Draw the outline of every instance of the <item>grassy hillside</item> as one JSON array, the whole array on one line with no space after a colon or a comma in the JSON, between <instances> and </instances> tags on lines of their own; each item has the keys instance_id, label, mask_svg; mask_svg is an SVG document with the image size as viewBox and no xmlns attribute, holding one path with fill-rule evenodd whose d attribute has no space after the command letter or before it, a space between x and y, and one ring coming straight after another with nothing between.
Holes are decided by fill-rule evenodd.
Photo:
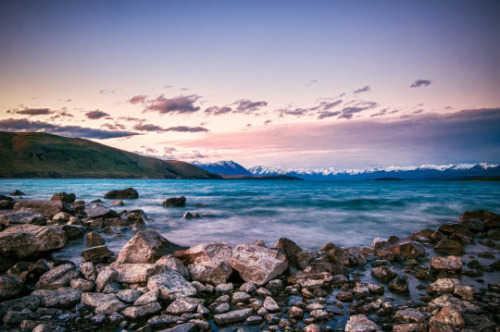
<instances>
[{"instance_id":1,"label":"grassy hillside","mask_svg":"<svg viewBox=\"0 0 500 332\"><path fill-rule=\"evenodd\" d=\"M23 177L79 178L148 178L171 179L219 179L220 176L210 173L190 164L178 161L164 161L154 158L143 156L113 148L84 139L74 138L67 138L44 133L20 133L0 132L0 177L8 178Z\"/></svg>"}]
</instances>

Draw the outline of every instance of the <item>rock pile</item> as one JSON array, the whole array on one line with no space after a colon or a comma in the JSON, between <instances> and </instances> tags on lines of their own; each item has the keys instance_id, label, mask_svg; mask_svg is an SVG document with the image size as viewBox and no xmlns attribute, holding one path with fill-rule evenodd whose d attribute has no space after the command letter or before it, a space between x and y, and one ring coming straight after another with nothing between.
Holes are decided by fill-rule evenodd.
<instances>
[{"instance_id":1,"label":"rock pile","mask_svg":"<svg viewBox=\"0 0 500 332\"><path fill-rule=\"evenodd\" d=\"M0 232L0 319L4 324L0 330L127 330L150 331L162 330L177 331L209 330L231 326L245 329L279 331L317 331L334 330L357 331L453 331L463 329L470 331L496 331L500 322L500 285L498 281L500 262L496 257L499 247L500 216L486 211L465 212L458 223L441 226L438 230L423 230L404 239L392 237L386 241L374 241L372 247L342 248L330 243L318 250L304 251L290 239L282 238L270 249L261 241L239 244L233 248L229 243L207 243L189 248L178 246L153 230L143 230L145 215L141 210L117 213L101 205L68 204L58 200L16 203L14 209L1 212L0 220L6 228ZM46 254L65 246L69 239L87 234L82 263L78 266L70 262L50 260ZM138 230L116 256L108 249L99 233L105 230L125 226Z\"/></svg>"}]
</instances>

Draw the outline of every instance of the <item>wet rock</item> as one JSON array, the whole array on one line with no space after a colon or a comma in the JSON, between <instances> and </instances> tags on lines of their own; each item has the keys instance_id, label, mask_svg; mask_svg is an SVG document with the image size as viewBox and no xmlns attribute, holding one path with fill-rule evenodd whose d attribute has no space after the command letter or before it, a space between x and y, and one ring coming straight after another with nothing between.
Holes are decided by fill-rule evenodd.
<instances>
[{"instance_id":1,"label":"wet rock","mask_svg":"<svg viewBox=\"0 0 500 332\"><path fill-rule=\"evenodd\" d=\"M240 309L242 310L231 311L231 312L215 315L214 314L214 319L215 323L219 325L223 325L235 323L239 322L244 321L252 314L252 309Z\"/></svg>"},{"instance_id":2,"label":"wet rock","mask_svg":"<svg viewBox=\"0 0 500 332\"><path fill-rule=\"evenodd\" d=\"M168 329L163 330L163 332L188 332L195 331L197 327L195 324L191 323L183 323L185 324L180 324Z\"/></svg>"},{"instance_id":3,"label":"wet rock","mask_svg":"<svg viewBox=\"0 0 500 332\"><path fill-rule=\"evenodd\" d=\"M0 307L4 307L5 308L9 311L21 311L25 309L30 309L28 310L34 311L40 306L41 302L41 301L40 297L33 295L29 295L24 297L23 297L1 302ZM0 315L0 320L1 318L1 313Z\"/></svg>"},{"instance_id":4,"label":"wet rock","mask_svg":"<svg viewBox=\"0 0 500 332\"><path fill-rule=\"evenodd\" d=\"M185 248L169 241L163 237L156 231L139 231L132 239L127 242L120 252L116 261L120 263L153 263L160 258L165 255L173 253L177 250L181 250Z\"/></svg>"},{"instance_id":5,"label":"wet rock","mask_svg":"<svg viewBox=\"0 0 500 332\"><path fill-rule=\"evenodd\" d=\"M19 190L15 190L9 194L11 195L9 196L22 196L26 195L25 193Z\"/></svg>"},{"instance_id":6,"label":"wet rock","mask_svg":"<svg viewBox=\"0 0 500 332\"><path fill-rule=\"evenodd\" d=\"M32 258L46 252L62 248L67 245L68 241L66 233L58 226L19 225L17 226L10 227L1 232L0 233L0 252L1 256L20 259L28 257Z\"/></svg>"},{"instance_id":7,"label":"wet rock","mask_svg":"<svg viewBox=\"0 0 500 332\"><path fill-rule=\"evenodd\" d=\"M280 311L280 307L279 306L273 298L268 296L269 297L266 297L264 301L263 306L268 312L273 312Z\"/></svg>"},{"instance_id":8,"label":"wet rock","mask_svg":"<svg viewBox=\"0 0 500 332\"><path fill-rule=\"evenodd\" d=\"M381 330L381 327L369 319L364 315L360 314L360 315L351 315L345 326L345 331L348 332L365 332Z\"/></svg>"},{"instance_id":9,"label":"wet rock","mask_svg":"<svg viewBox=\"0 0 500 332\"><path fill-rule=\"evenodd\" d=\"M115 281L118 275L118 272L114 269L110 267L106 267L98 273L96 280L96 288L98 292L101 292L104 288L107 285Z\"/></svg>"},{"instance_id":10,"label":"wet rock","mask_svg":"<svg viewBox=\"0 0 500 332\"><path fill-rule=\"evenodd\" d=\"M116 212L104 206L97 204L93 205L91 205L86 207L84 211L88 218L92 219L103 218L114 218L120 216Z\"/></svg>"},{"instance_id":11,"label":"wet rock","mask_svg":"<svg viewBox=\"0 0 500 332\"><path fill-rule=\"evenodd\" d=\"M250 294L255 292L257 289L253 283L249 282L246 282L242 284L239 289L241 292L245 292Z\"/></svg>"},{"instance_id":12,"label":"wet rock","mask_svg":"<svg viewBox=\"0 0 500 332\"><path fill-rule=\"evenodd\" d=\"M70 263L66 263L55 267L50 270L42 275L36 285L36 289L52 289L61 287L68 286L71 280L79 276L79 272L74 270L75 268L74 264Z\"/></svg>"},{"instance_id":13,"label":"wet rock","mask_svg":"<svg viewBox=\"0 0 500 332\"><path fill-rule=\"evenodd\" d=\"M488 238L492 239L493 240L500 240L500 230L498 229L491 229L493 230L489 230L487 234Z\"/></svg>"},{"instance_id":14,"label":"wet rock","mask_svg":"<svg viewBox=\"0 0 500 332\"><path fill-rule=\"evenodd\" d=\"M287 238L280 238L276 243L274 246L275 249L279 249L283 250L291 265L296 266L298 266L298 262L297 255L302 252L302 248L299 247L296 243L291 240Z\"/></svg>"},{"instance_id":15,"label":"wet rock","mask_svg":"<svg viewBox=\"0 0 500 332\"><path fill-rule=\"evenodd\" d=\"M157 313L161 311L162 309L161 305L157 302L153 302L148 304L140 306L135 306L129 307L122 311L122 314L126 317L132 319L140 319L145 318L149 316L152 316Z\"/></svg>"},{"instance_id":16,"label":"wet rock","mask_svg":"<svg viewBox=\"0 0 500 332\"><path fill-rule=\"evenodd\" d=\"M458 285L454 287L453 294L458 296L459 297L463 300L467 301L471 301L474 300L474 295L473 288L470 286L464 286Z\"/></svg>"},{"instance_id":17,"label":"wet rock","mask_svg":"<svg viewBox=\"0 0 500 332\"><path fill-rule=\"evenodd\" d=\"M72 214L76 211L68 204L60 201L20 201L14 204L14 210L28 209L41 214L45 216L48 220L52 220L53 216L60 212L67 212Z\"/></svg>"},{"instance_id":18,"label":"wet rock","mask_svg":"<svg viewBox=\"0 0 500 332\"><path fill-rule=\"evenodd\" d=\"M80 267L81 274L88 280L93 281L95 281L97 274L95 266L92 262L82 262L79 267Z\"/></svg>"},{"instance_id":19,"label":"wet rock","mask_svg":"<svg viewBox=\"0 0 500 332\"><path fill-rule=\"evenodd\" d=\"M447 307L452 307L458 311L462 314L467 313L479 313L481 310L481 308L475 304L467 301L461 300L449 294L445 294L433 300L428 304L432 307L438 307L442 308Z\"/></svg>"},{"instance_id":20,"label":"wet rock","mask_svg":"<svg viewBox=\"0 0 500 332\"><path fill-rule=\"evenodd\" d=\"M441 257L437 256L439 257L434 257L431 259L430 266L434 269L438 271L460 271L462 268L463 263L461 258L456 256Z\"/></svg>"},{"instance_id":21,"label":"wet rock","mask_svg":"<svg viewBox=\"0 0 500 332\"><path fill-rule=\"evenodd\" d=\"M184 219L188 219L199 218L202 216L198 213L196 212L190 213L192 212L186 212L183 216Z\"/></svg>"},{"instance_id":22,"label":"wet rock","mask_svg":"<svg viewBox=\"0 0 500 332\"><path fill-rule=\"evenodd\" d=\"M275 249L268 249L263 247L242 243L237 246L234 250L231 259L231 267L238 271L243 280L248 282L252 282L257 285L262 285L286 271L288 264L286 257L283 253Z\"/></svg>"},{"instance_id":23,"label":"wet rock","mask_svg":"<svg viewBox=\"0 0 500 332\"><path fill-rule=\"evenodd\" d=\"M168 326L179 321L179 317L178 316L168 315L162 315L158 316L154 316L148 320L148 324L155 330L167 327Z\"/></svg>"},{"instance_id":24,"label":"wet rock","mask_svg":"<svg viewBox=\"0 0 500 332\"><path fill-rule=\"evenodd\" d=\"M252 325L256 325L260 324L263 320L264 319L260 316L254 315L255 316L251 316L246 319L245 324L252 326Z\"/></svg>"},{"instance_id":25,"label":"wet rock","mask_svg":"<svg viewBox=\"0 0 500 332\"><path fill-rule=\"evenodd\" d=\"M124 204L122 200L115 200L109 205L114 206L124 206Z\"/></svg>"},{"instance_id":26,"label":"wet rock","mask_svg":"<svg viewBox=\"0 0 500 332\"><path fill-rule=\"evenodd\" d=\"M237 303L242 302L240 303L245 303L249 301L251 297L248 293L239 291L241 292L237 292L233 293L232 298L232 303Z\"/></svg>"},{"instance_id":27,"label":"wet rock","mask_svg":"<svg viewBox=\"0 0 500 332\"><path fill-rule=\"evenodd\" d=\"M288 311L288 316L299 319L302 318L303 314L304 314L303 309L300 308L296 306L292 306Z\"/></svg>"},{"instance_id":28,"label":"wet rock","mask_svg":"<svg viewBox=\"0 0 500 332\"><path fill-rule=\"evenodd\" d=\"M462 316L458 311L451 307L445 307L440 310L438 314L432 317L429 322L431 323L436 322L450 326L454 328L459 328L464 326L465 324L464 320Z\"/></svg>"},{"instance_id":29,"label":"wet rock","mask_svg":"<svg viewBox=\"0 0 500 332\"><path fill-rule=\"evenodd\" d=\"M405 324L397 324L393 325L393 332L426 332L428 331L427 324L425 323L409 323Z\"/></svg>"},{"instance_id":30,"label":"wet rock","mask_svg":"<svg viewBox=\"0 0 500 332\"><path fill-rule=\"evenodd\" d=\"M414 308L404 308L406 309L397 310L394 315L393 319L397 322L409 322L420 323L425 322L427 316L420 311Z\"/></svg>"},{"instance_id":31,"label":"wet rock","mask_svg":"<svg viewBox=\"0 0 500 332\"><path fill-rule=\"evenodd\" d=\"M328 319L329 316L327 312L323 310L319 309L318 310L314 310L310 312L310 317L315 319L316 320L324 320Z\"/></svg>"},{"instance_id":32,"label":"wet rock","mask_svg":"<svg viewBox=\"0 0 500 332\"><path fill-rule=\"evenodd\" d=\"M381 267L376 267L372 269L371 274L373 277L385 283L389 282L397 276L398 275L386 266L379 266Z\"/></svg>"},{"instance_id":33,"label":"wet rock","mask_svg":"<svg viewBox=\"0 0 500 332\"><path fill-rule=\"evenodd\" d=\"M119 311L125 308L127 306L119 300L115 294L90 293L83 293L81 299L81 303L85 305L89 306L95 309L95 314L108 314Z\"/></svg>"},{"instance_id":34,"label":"wet rock","mask_svg":"<svg viewBox=\"0 0 500 332\"><path fill-rule=\"evenodd\" d=\"M104 196L105 199L137 199L139 196L138 192L135 189L131 188L125 188L127 189L119 190L112 190L107 192Z\"/></svg>"},{"instance_id":35,"label":"wet rock","mask_svg":"<svg viewBox=\"0 0 500 332\"><path fill-rule=\"evenodd\" d=\"M42 214L25 208L15 211L0 211L0 223L6 226L21 225L25 224L44 225L46 224L46 217Z\"/></svg>"},{"instance_id":36,"label":"wet rock","mask_svg":"<svg viewBox=\"0 0 500 332\"><path fill-rule=\"evenodd\" d=\"M51 201L62 201L62 202L70 204L75 202L76 198L76 195L73 193L68 194L65 192L61 192L63 193L59 193L53 194L52 198L51 196Z\"/></svg>"},{"instance_id":37,"label":"wet rock","mask_svg":"<svg viewBox=\"0 0 500 332\"><path fill-rule=\"evenodd\" d=\"M464 251L460 242L456 240L444 238L437 243L434 248L435 252L441 255L460 255L464 253Z\"/></svg>"},{"instance_id":38,"label":"wet rock","mask_svg":"<svg viewBox=\"0 0 500 332\"><path fill-rule=\"evenodd\" d=\"M322 286L327 282L333 281L333 275L329 272L315 272L311 271L309 272L301 271L292 275L287 278L288 282L294 284L299 284L303 287L308 288L314 288Z\"/></svg>"},{"instance_id":39,"label":"wet rock","mask_svg":"<svg viewBox=\"0 0 500 332\"><path fill-rule=\"evenodd\" d=\"M467 211L462 214L459 220L459 222L463 223L467 220L472 219L476 219L482 221L487 229L497 228L500 227L500 216L496 214L489 211L483 210L477 210L475 211Z\"/></svg>"},{"instance_id":40,"label":"wet rock","mask_svg":"<svg viewBox=\"0 0 500 332\"><path fill-rule=\"evenodd\" d=\"M395 243L394 245L384 248L385 251L388 251L396 255L400 255L407 259L414 259L419 257L425 255L425 247L421 244L417 242L409 240L403 240Z\"/></svg>"},{"instance_id":41,"label":"wet rock","mask_svg":"<svg viewBox=\"0 0 500 332\"><path fill-rule=\"evenodd\" d=\"M82 252L83 260L83 262L92 262L95 264L105 262L110 258L114 256L114 253L110 250L108 249L106 245L102 245L104 246L98 246L87 249Z\"/></svg>"},{"instance_id":42,"label":"wet rock","mask_svg":"<svg viewBox=\"0 0 500 332\"><path fill-rule=\"evenodd\" d=\"M426 289L427 293L431 294L435 294L450 293L454 291L454 288L460 284L459 280L455 278L440 278L435 281L435 282L430 284Z\"/></svg>"},{"instance_id":43,"label":"wet rock","mask_svg":"<svg viewBox=\"0 0 500 332\"><path fill-rule=\"evenodd\" d=\"M179 315L184 314L182 313L194 312L197 308L198 306L201 302L201 300L194 298L186 297L182 297L175 300L167 307L166 311L168 314Z\"/></svg>"},{"instance_id":44,"label":"wet rock","mask_svg":"<svg viewBox=\"0 0 500 332\"><path fill-rule=\"evenodd\" d=\"M400 275L394 279L388 284L388 288L392 291L398 293L404 293L408 292L408 276L406 275Z\"/></svg>"},{"instance_id":45,"label":"wet rock","mask_svg":"<svg viewBox=\"0 0 500 332\"><path fill-rule=\"evenodd\" d=\"M105 244L105 241L103 237L98 233L94 231L91 231L93 232L88 233L85 238L85 241L88 246L100 246Z\"/></svg>"},{"instance_id":46,"label":"wet rock","mask_svg":"<svg viewBox=\"0 0 500 332\"><path fill-rule=\"evenodd\" d=\"M126 263L124 264L114 263L109 266L116 270L118 274L116 280L121 283L143 283L147 282L148 278L156 273L165 269L165 267L160 265L152 264L141 263L137 264L130 264Z\"/></svg>"},{"instance_id":47,"label":"wet rock","mask_svg":"<svg viewBox=\"0 0 500 332\"><path fill-rule=\"evenodd\" d=\"M160 258L160 259L156 261L156 264L161 266L165 268L166 269L171 269L176 270L187 280L191 278L190 272L189 271L180 260L176 258L171 255L167 255Z\"/></svg>"},{"instance_id":48,"label":"wet rock","mask_svg":"<svg viewBox=\"0 0 500 332\"><path fill-rule=\"evenodd\" d=\"M186 198L183 196L179 197L168 198L168 199L164 201L162 205L165 207L181 207L185 206L186 202Z\"/></svg>"},{"instance_id":49,"label":"wet rock","mask_svg":"<svg viewBox=\"0 0 500 332\"><path fill-rule=\"evenodd\" d=\"M83 292L89 292L93 291L95 287L95 283L89 280L84 279L80 278L75 278L77 279L72 279L70 282L70 286L75 289L79 290Z\"/></svg>"},{"instance_id":50,"label":"wet rock","mask_svg":"<svg viewBox=\"0 0 500 332\"><path fill-rule=\"evenodd\" d=\"M10 198L10 200L6 199L3 199L7 196L0 195L0 210L9 210L13 209L15 202L9 197L6 198ZM1 226L0 224L0 228L4 226Z\"/></svg>"},{"instance_id":51,"label":"wet rock","mask_svg":"<svg viewBox=\"0 0 500 332\"><path fill-rule=\"evenodd\" d=\"M334 264L343 265L348 266L350 262L349 258L350 254L348 250L343 248L341 248L331 243L328 243L323 246L320 250L326 252L327 257L330 262Z\"/></svg>"},{"instance_id":52,"label":"wet rock","mask_svg":"<svg viewBox=\"0 0 500 332\"><path fill-rule=\"evenodd\" d=\"M31 293L33 295L41 297L41 302L42 306L47 307L69 307L79 302L82 295L81 291L74 289L70 287L63 287L53 290L47 289L37 290Z\"/></svg>"},{"instance_id":53,"label":"wet rock","mask_svg":"<svg viewBox=\"0 0 500 332\"><path fill-rule=\"evenodd\" d=\"M168 270L157 274L149 278L147 284L148 289L153 290L158 289L160 292L162 298L177 298L185 296L192 296L196 295L196 289L188 282L184 279L180 273L174 270Z\"/></svg>"},{"instance_id":54,"label":"wet rock","mask_svg":"<svg viewBox=\"0 0 500 332\"><path fill-rule=\"evenodd\" d=\"M15 275L0 275L0 300L9 298L17 296L22 290L24 286L22 279Z\"/></svg>"},{"instance_id":55,"label":"wet rock","mask_svg":"<svg viewBox=\"0 0 500 332\"><path fill-rule=\"evenodd\" d=\"M80 238L85 232L86 230L87 229L81 226L65 224L61 226L62 229L66 234L68 238L68 240L72 240L78 238Z\"/></svg>"}]
</instances>

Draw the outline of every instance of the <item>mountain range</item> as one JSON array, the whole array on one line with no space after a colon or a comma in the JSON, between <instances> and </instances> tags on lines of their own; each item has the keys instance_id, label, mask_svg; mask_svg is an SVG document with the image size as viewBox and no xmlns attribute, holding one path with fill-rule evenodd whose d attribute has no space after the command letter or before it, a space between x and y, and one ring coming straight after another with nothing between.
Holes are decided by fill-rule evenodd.
<instances>
[{"instance_id":1,"label":"mountain range","mask_svg":"<svg viewBox=\"0 0 500 332\"><path fill-rule=\"evenodd\" d=\"M211 173L185 162L177 161L166 161L121 150L80 138L68 138L45 133L24 133L0 132L0 178L146 178L169 179L221 179L221 176Z\"/></svg>"},{"instance_id":2,"label":"mountain range","mask_svg":"<svg viewBox=\"0 0 500 332\"><path fill-rule=\"evenodd\" d=\"M252 167L247 169L233 161L221 161L216 163L204 164L196 162L197 166L217 174L230 175L247 175L249 173L255 176L265 176L284 175L291 176L307 180L437 180L478 179L498 179L500 176L500 166L486 163L446 165L423 165L416 167L395 167L393 166L384 168L356 169L338 170L333 168L308 170L309 169L283 169L271 167L259 166Z\"/></svg>"}]
</instances>

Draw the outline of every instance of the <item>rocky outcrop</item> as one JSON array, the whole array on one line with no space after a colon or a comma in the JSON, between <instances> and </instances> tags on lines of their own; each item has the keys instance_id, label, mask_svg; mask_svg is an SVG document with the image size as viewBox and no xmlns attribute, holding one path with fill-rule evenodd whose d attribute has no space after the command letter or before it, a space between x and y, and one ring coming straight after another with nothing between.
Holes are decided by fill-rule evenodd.
<instances>
[{"instance_id":1,"label":"rocky outcrop","mask_svg":"<svg viewBox=\"0 0 500 332\"><path fill-rule=\"evenodd\" d=\"M181 207L185 206L186 202L186 198L183 196L179 197L175 197L169 198L164 201L162 205L165 207Z\"/></svg>"},{"instance_id":2,"label":"rocky outcrop","mask_svg":"<svg viewBox=\"0 0 500 332\"><path fill-rule=\"evenodd\" d=\"M16 258L18 259L38 256L42 253L62 248L67 245L68 241L66 233L58 226L19 225L17 226L10 227L1 232L0 233L0 252L2 256Z\"/></svg>"},{"instance_id":3,"label":"rocky outcrop","mask_svg":"<svg viewBox=\"0 0 500 332\"><path fill-rule=\"evenodd\" d=\"M42 214L32 210L23 208L16 211L0 211L0 223L6 226L19 225L25 224L44 225L46 224L46 217Z\"/></svg>"},{"instance_id":4,"label":"rocky outcrop","mask_svg":"<svg viewBox=\"0 0 500 332\"><path fill-rule=\"evenodd\" d=\"M250 244L243 243L238 245L234 250L231 259L231 265L240 275L245 281L251 282L257 285L262 285L286 271L288 265L288 261L284 253L276 249L270 249Z\"/></svg>"},{"instance_id":5,"label":"rocky outcrop","mask_svg":"<svg viewBox=\"0 0 500 332\"><path fill-rule=\"evenodd\" d=\"M112 190L107 192L104 196L105 199L135 199L139 198L139 194L138 193L135 189L131 188L125 188L127 189L119 190Z\"/></svg>"},{"instance_id":6,"label":"rocky outcrop","mask_svg":"<svg viewBox=\"0 0 500 332\"><path fill-rule=\"evenodd\" d=\"M14 204L14 210L28 209L41 214L45 216L47 219L52 220L53 216L60 212L67 212L74 215L74 209L68 204L64 202L60 201L55 201L50 200L46 201L20 201Z\"/></svg>"},{"instance_id":7,"label":"rocky outcrop","mask_svg":"<svg viewBox=\"0 0 500 332\"><path fill-rule=\"evenodd\" d=\"M155 231L139 231L122 249L119 254L116 261L120 263L153 263L164 255L172 254L177 250L181 250L186 248L169 241Z\"/></svg>"}]
</instances>

